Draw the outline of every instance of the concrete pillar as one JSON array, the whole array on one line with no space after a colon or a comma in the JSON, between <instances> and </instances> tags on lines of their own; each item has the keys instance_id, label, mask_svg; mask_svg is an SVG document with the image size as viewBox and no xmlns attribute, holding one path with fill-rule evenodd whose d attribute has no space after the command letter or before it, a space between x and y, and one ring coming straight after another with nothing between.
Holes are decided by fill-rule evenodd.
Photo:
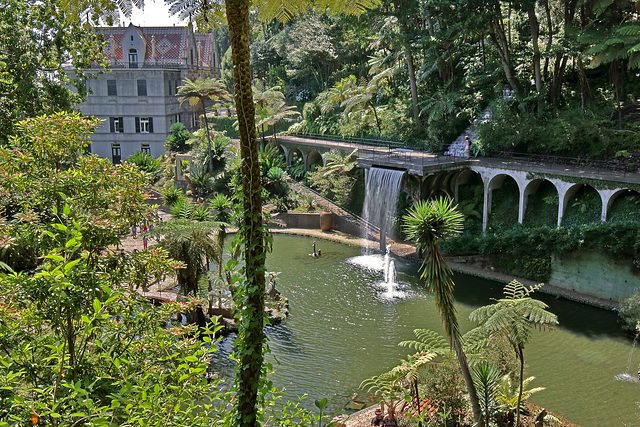
<instances>
[{"instance_id":1,"label":"concrete pillar","mask_svg":"<svg viewBox=\"0 0 640 427\"><path fill-rule=\"evenodd\" d=\"M490 179L483 179L484 183L484 187L483 210L483 219L482 228L483 234L486 233L487 228L488 224L488 217L491 205L491 196Z\"/></svg>"},{"instance_id":2,"label":"concrete pillar","mask_svg":"<svg viewBox=\"0 0 640 427\"><path fill-rule=\"evenodd\" d=\"M617 188L615 189L609 189L595 190L600 194L602 203L601 220L602 222L606 222L608 214L608 211L610 207L612 197L619 192L623 190L622 188Z\"/></svg>"},{"instance_id":3,"label":"concrete pillar","mask_svg":"<svg viewBox=\"0 0 640 427\"><path fill-rule=\"evenodd\" d=\"M522 224L523 222L526 204L526 196L525 192L526 188L523 188L519 185L518 184L519 190L519 200L518 219L518 223Z\"/></svg>"}]
</instances>

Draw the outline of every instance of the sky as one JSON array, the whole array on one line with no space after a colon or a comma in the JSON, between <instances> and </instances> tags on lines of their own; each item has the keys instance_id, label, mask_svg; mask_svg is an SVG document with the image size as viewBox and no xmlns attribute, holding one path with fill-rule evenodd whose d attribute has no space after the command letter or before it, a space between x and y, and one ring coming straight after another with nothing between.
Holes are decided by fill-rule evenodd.
<instances>
[{"instance_id":1,"label":"sky","mask_svg":"<svg viewBox=\"0 0 640 427\"><path fill-rule=\"evenodd\" d=\"M128 26L130 22L137 26L163 26L182 25L186 25L186 22L181 22L175 17L170 17L168 11L168 6L164 4L164 0L145 0L145 6L144 11L134 8L131 19L123 18L124 26Z\"/></svg>"}]
</instances>

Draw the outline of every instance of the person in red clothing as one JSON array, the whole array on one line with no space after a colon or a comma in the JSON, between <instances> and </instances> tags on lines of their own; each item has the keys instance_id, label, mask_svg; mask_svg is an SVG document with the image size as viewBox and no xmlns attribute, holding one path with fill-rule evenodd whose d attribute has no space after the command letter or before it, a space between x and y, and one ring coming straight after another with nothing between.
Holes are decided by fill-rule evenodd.
<instances>
[{"instance_id":1,"label":"person in red clothing","mask_svg":"<svg viewBox=\"0 0 640 427\"><path fill-rule=\"evenodd\" d=\"M383 423L383 427L397 427L398 423L397 419L395 415L395 409L392 407L388 407L387 411L387 415L384 418Z\"/></svg>"},{"instance_id":2,"label":"person in red clothing","mask_svg":"<svg viewBox=\"0 0 640 427\"><path fill-rule=\"evenodd\" d=\"M469 157L470 145L471 142L469 137L467 136L465 136L465 153L466 157Z\"/></svg>"}]
</instances>

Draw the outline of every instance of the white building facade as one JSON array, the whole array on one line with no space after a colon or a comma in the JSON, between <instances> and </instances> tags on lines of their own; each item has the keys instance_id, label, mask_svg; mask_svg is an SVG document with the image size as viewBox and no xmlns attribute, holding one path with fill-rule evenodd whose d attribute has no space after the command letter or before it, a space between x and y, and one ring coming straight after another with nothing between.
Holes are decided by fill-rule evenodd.
<instances>
[{"instance_id":1,"label":"white building facade","mask_svg":"<svg viewBox=\"0 0 640 427\"><path fill-rule=\"evenodd\" d=\"M188 101L180 105L176 92L186 77L193 80L199 77L219 77L219 63L213 34L195 34L191 26L173 27L129 27L101 27L94 30L105 39L105 53L110 62L110 72L100 73L100 69L88 70L97 77L88 79L86 83L89 94L85 102L77 106L83 114L101 119L103 123L91 137L91 152L118 163L138 151L146 152L157 158L166 150L164 145L171 126L177 122L182 122L191 132L197 128L199 111L189 106Z\"/></svg>"}]
</instances>

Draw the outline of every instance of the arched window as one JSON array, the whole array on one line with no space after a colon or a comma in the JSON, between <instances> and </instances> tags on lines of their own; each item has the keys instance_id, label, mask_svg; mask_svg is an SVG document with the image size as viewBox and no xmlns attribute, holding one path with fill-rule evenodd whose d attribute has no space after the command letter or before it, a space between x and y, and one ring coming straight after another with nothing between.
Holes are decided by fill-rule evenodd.
<instances>
[{"instance_id":1,"label":"arched window","mask_svg":"<svg viewBox=\"0 0 640 427\"><path fill-rule=\"evenodd\" d=\"M138 68L138 59L137 50L133 48L129 50L128 58L129 60L129 68Z\"/></svg>"}]
</instances>

